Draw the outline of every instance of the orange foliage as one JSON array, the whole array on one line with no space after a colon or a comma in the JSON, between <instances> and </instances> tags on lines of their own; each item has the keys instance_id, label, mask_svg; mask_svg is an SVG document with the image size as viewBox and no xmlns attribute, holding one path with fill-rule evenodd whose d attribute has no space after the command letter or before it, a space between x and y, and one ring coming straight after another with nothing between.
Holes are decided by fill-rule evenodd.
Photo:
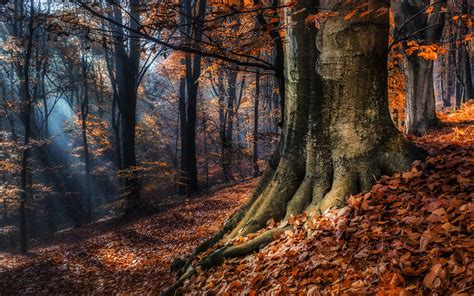
<instances>
[{"instance_id":1,"label":"orange foliage","mask_svg":"<svg viewBox=\"0 0 474 296\"><path fill-rule=\"evenodd\" d=\"M388 68L389 72L388 81L389 105L389 109L394 123L400 130L404 130L405 110L405 106L406 84L402 66L404 57L399 53L397 45L390 53L389 56Z\"/></svg>"},{"instance_id":2,"label":"orange foliage","mask_svg":"<svg viewBox=\"0 0 474 296\"><path fill-rule=\"evenodd\" d=\"M438 56L438 54L446 54L447 50L443 47L441 45L435 44L424 45L420 45L415 41L408 41L405 48L405 53L410 56L414 54L415 53L419 56L427 60L436 60Z\"/></svg>"}]
</instances>

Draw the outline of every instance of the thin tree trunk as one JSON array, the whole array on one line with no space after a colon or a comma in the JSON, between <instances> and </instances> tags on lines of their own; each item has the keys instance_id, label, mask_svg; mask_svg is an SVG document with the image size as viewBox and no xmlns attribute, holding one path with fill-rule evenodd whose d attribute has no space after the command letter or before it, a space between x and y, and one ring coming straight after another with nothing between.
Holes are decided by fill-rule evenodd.
<instances>
[{"instance_id":1,"label":"thin tree trunk","mask_svg":"<svg viewBox=\"0 0 474 296\"><path fill-rule=\"evenodd\" d=\"M189 195L198 192L199 188L197 170L196 143L196 123L197 101L199 86L199 78L201 74L201 56L198 54L192 54L186 53L184 61L186 74L185 75L185 93L182 89L183 83L181 80L180 90L181 88L180 100L181 139L181 169L183 177L182 183L179 190L181 194ZM182 22L186 33L184 37L193 36L193 42L200 43L203 37L202 32L203 25L202 22L206 14L207 0L199 0L197 3L197 15L192 18L193 14L191 1L185 1L181 1Z\"/></svg>"},{"instance_id":2,"label":"thin tree trunk","mask_svg":"<svg viewBox=\"0 0 474 296\"><path fill-rule=\"evenodd\" d=\"M232 176L231 176L229 160L228 155L228 139L227 126L229 123L229 118L228 113L229 103L226 104L226 97L229 102L230 98L226 94L225 90L224 79L223 70L217 78L218 101L219 107L219 132L221 143L221 151L220 160L224 177L224 181L227 182L231 180Z\"/></svg>"},{"instance_id":3,"label":"thin tree trunk","mask_svg":"<svg viewBox=\"0 0 474 296\"><path fill-rule=\"evenodd\" d=\"M30 93L30 64L33 44L34 22L34 0L30 0L30 4L31 8L28 25L28 36L24 63L22 88L24 109L23 110L24 134L23 150L21 160L21 195L19 211L20 217L20 250L22 254L26 254L28 252L27 243L26 217L26 206L28 199L29 188L27 188L27 178L29 171L30 144L31 130L31 117L32 103Z\"/></svg>"},{"instance_id":4,"label":"thin tree trunk","mask_svg":"<svg viewBox=\"0 0 474 296\"><path fill-rule=\"evenodd\" d=\"M120 126L120 111L117 115L118 103L118 96L119 98L116 76L113 69L116 68L115 55L111 55L108 48L105 46L104 52L105 60L108 74L111 85L112 91L111 119L111 123L113 131L113 137L115 161L115 164L118 170L122 170L122 151L121 147Z\"/></svg>"},{"instance_id":5,"label":"thin tree trunk","mask_svg":"<svg viewBox=\"0 0 474 296\"><path fill-rule=\"evenodd\" d=\"M471 66L470 55L469 49L467 44L461 44L461 63L463 79L464 91L464 102L466 102L472 98L474 98L474 88L472 80ZM469 5L467 0L462 0L462 15L469 15ZM463 23L462 21L461 34L462 37L466 36L469 32L469 29L464 21Z\"/></svg>"},{"instance_id":6,"label":"thin tree trunk","mask_svg":"<svg viewBox=\"0 0 474 296\"><path fill-rule=\"evenodd\" d=\"M433 61L416 56L407 56L406 59L406 99L406 132L410 134L422 135L426 133L428 129L437 126L438 122L436 114L436 105L433 81Z\"/></svg>"},{"instance_id":7,"label":"thin tree trunk","mask_svg":"<svg viewBox=\"0 0 474 296\"><path fill-rule=\"evenodd\" d=\"M463 69L463 61L462 57L463 55L462 48L457 47L456 50L456 55L455 66L456 70L455 75L455 103L456 109L460 108L462 103L463 103L464 98L465 86L463 82L464 80L462 71Z\"/></svg>"},{"instance_id":8,"label":"thin tree trunk","mask_svg":"<svg viewBox=\"0 0 474 296\"><path fill-rule=\"evenodd\" d=\"M2 223L7 226L8 220L7 198L7 196L3 196L3 214ZM7 140L6 134L2 133L1 137L0 137L2 149L1 148L2 155L5 155L6 153L4 145ZM7 175L5 170L4 169L2 176L2 180L5 187L7 187ZM0 131L3 132L3 118L0 118ZM3 84L1 88L2 92L1 94L4 98L6 94ZM2 157L3 161L4 157Z\"/></svg>"},{"instance_id":9,"label":"thin tree trunk","mask_svg":"<svg viewBox=\"0 0 474 296\"><path fill-rule=\"evenodd\" d=\"M2 221L4 225L7 225L9 221L8 216L8 210L7 199L5 198L3 198L3 217ZM5 178L5 173L3 176L4 183L6 181Z\"/></svg>"},{"instance_id":10,"label":"thin tree trunk","mask_svg":"<svg viewBox=\"0 0 474 296\"><path fill-rule=\"evenodd\" d=\"M115 66L116 64L115 78L117 82L118 96L118 107L120 111L121 144L122 155L121 159L124 172L122 180L123 184L122 193L125 197L127 201L127 206L125 214L128 215L139 206L140 194L140 183L137 168L135 140L136 140L136 119L137 97L140 55L140 39L133 33L129 33L132 35L128 41L128 52L125 46L125 35L122 27L111 25L115 33L113 34L115 39ZM138 29L140 25L136 22L140 20L139 10L140 8L140 0L131 0L129 12L128 12L133 20L129 23L132 29ZM122 24L122 11L118 8L114 6L114 20Z\"/></svg>"},{"instance_id":11,"label":"thin tree trunk","mask_svg":"<svg viewBox=\"0 0 474 296\"><path fill-rule=\"evenodd\" d=\"M260 172L258 164L258 136L259 114L259 109L260 87L260 73L257 69L256 78L255 94L254 109L254 116L253 139L253 163L254 167L253 176L256 177L260 175Z\"/></svg>"},{"instance_id":12,"label":"thin tree trunk","mask_svg":"<svg viewBox=\"0 0 474 296\"><path fill-rule=\"evenodd\" d=\"M428 129L436 127L439 122L436 115L436 103L434 94L433 69L433 61L424 59L415 53L410 56L406 56L406 120L406 132L410 134L422 135L426 133ZM440 4L447 1L430 0L430 4L433 5L433 13L427 15L421 14L415 18L412 17L418 14L423 8L420 2L398 1L393 1L393 9L395 17L397 35L406 36L422 39L429 43L433 43L437 42L441 39L444 25L444 13L440 13L441 9ZM408 46L405 42L404 46Z\"/></svg>"},{"instance_id":13,"label":"thin tree trunk","mask_svg":"<svg viewBox=\"0 0 474 296\"><path fill-rule=\"evenodd\" d=\"M85 180L86 182L85 195L87 203L87 219L90 224L93 218L92 213L91 178L91 169L90 160L89 145L87 135L87 120L89 113L89 89L88 85L87 64L86 59L84 56L82 59L82 68L83 88L84 92L83 99L81 105L81 129L84 158L85 168Z\"/></svg>"},{"instance_id":14,"label":"thin tree trunk","mask_svg":"<svg viewBox=\"0 0 474 296\"><path fill-rule=\"evenodd\" d=\"M189 137L188 136L186 105L186 76L180 78L179 93L179 115L181 146L181 168L180 177L178 181L178 190L179 194L187 196L189 191L188 184L188 165L189 161L188 159L189 155L187 150ZM185 64L184 59L181 63Z\"/></svg>"}]
</instances>

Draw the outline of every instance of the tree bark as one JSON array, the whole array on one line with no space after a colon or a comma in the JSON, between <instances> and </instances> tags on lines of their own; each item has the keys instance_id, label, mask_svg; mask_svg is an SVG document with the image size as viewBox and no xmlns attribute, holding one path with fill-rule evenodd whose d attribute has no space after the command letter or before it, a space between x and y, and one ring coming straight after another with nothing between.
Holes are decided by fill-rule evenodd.
<instances>
[{"instance_id":1,"label":"tree bark","mask_svg":"<svg viewBox=\"0 0 474 296\"><path fill-rule=\"evenodd\" d=\"M121 143L120 144L122 152L121 162L124 172L122 180L123 183L122 194L126 198L128 203L126 211L126 216L139 206L140 192L140 183L138 173L136 169L137 164L135 143L136 137L136 118L137 96L139 73L140 52L141 48L140 44L140 40L133 31L129 40L125 38L123 28L110 24L114 31L114 41L115 62L116 66L115 77L117 84L118 96L117 105L120 112ZM132 19L129 26L133 29L138 29L140 18L139 12L140 4L140 0L130 0L129 14ZM114 20L121 24L123 20L121 8L114 6ZM128 51L124 45L128 42Z\"/></svg>"},{"instance_id":2,"label":"tree bark","mask_svg":"<svg viewBox=\"0 0 474 296\"><path fill-rule=\"evenodd\" d=\"M226 167L226 176L225 181L235 181L232 173L232 167L234 155L234 144L233 140L234 128L234 120L235 116L234 109L237 99L237 92L236 88L237 78L237 72L230 69L227 73L227 105L225 111L225 127L223 140L222 144L223 150L223 161Z\"/></svg>"},{"instance_id":3,"label":"tree bark","mask_svg":"<svg viewBox=\"0 0 474 296\"><path fill-rule=\"evenodd\" d=\"M29 191L27 179L29 172L29 167L30 147L29 149L31 134L31 122L32 100L30 93L30 66L33 44L34 22L34 1L30 0L31 11L29 16L27 42L22 73L22 82L23 108L24 137L23 150L21 160L21 195L19 211L20 217L20 252L26 255L28 251L27 244L26 213L26 205Z\"/></svg>"},{"instance_id":4,"label":"tree bark","mask_svg":"<svg viewBox=\"0 0 474 296\"><path fill-rule=\"evenodd\" d=\"M471 64L470 55L470 51L468 45L463 42L461 45L461 63L460 67L462 68L463 83L464 91L464 101L466 102L474 97L474 88L472 80ZM462 14L467 16L472 15L470 12L470 8L467 0L462 0ZM469 29L463 20L461 30L461 35L463 38L469 33Z\"/></svg>"},{"instance_id":5,"label":"tree bark","mask_svg":"<svg viewBox=\"0 0 474 296\"><path fill-rule=\"evenodd\" d=\"M433 61L416 56L406 56L406 112L406 132L409 134L422 135L426 133L428 129L438 126L438 120L436 114L436 105L433 81Z\"/></svg>"},{"instance_id":6,"label":"tree bark","mask_svg":"<svg viewBox=\"0 0 474 296\"><path fill-rule=\"evenodd\" d=\"M114 133L113 137L115 160L115 164L118 170L122 170L122 151L121 147L120 126L120 111L117 115L117 107L119 94L118 93L118 89L116 77L114 70L116 64L114 55L111 55L109 50L106 46L104 49L104 53L107 70L112 90L111 122L112 128Z\"/></svg>"},{"instance_id":7,"label":"tree bark","mask_svg":"<svg viewBox=\"0 0 474 296\"><path fill-rule=\"evenodd\" d=\"M260 74L259 70L257 70L255 80L256 78L254 109L254 115L253 138L253 163L254 169L253 176L256 177L260 175L260 172L258 164L258 137L259 115L259 110L260 88Z\"/></svg>"},{"instance_id":8,"label":"tree bark","mask_svg":"<svg viewBox=\"0 0 474 296\"><path fill-rule=\"evenodd\" d=\"M387 77L387 54L389 30L389 14L355 17L348 21L344 20L344 14L329 18L322 24L320 30L306 24L307 16L318 12L318 5L312 0L301 0L286 12L286 27L288 39L285 45L286 100L283 133L279 146L269 163L254 193L240 210L235 213L211 239L195 250L182 269L183 274L176 284L193 274L195 270L188 267L194 256L219 241L223 245L197 264L206 267L221 262L224 258L244 255L272 241L275 234L286 229L274 229L263 233L238 246L227 244L232 239L255 232L265 227L269 219L281 220L302 212L321 213L330 208L344 206L349 195L370 189L376 179L382 175L408 169L413 161L424 156L424 152L409 142L400 134L391 121L388 108ZM340 2L333 7L329 1L321 1L320 5L326 9L349 11L354 9L353 5ZM386 0L370 0L368 10L389 7Z\"/></svg>"},{"instance_id":9,"label":"tree bark","mask_svg":"<svg viewBox=\"0 0 474 296\"><path fill-rule=\"evenodd\" d=\"M88 65L86 60L85 53L83 53L81 69L82 71L83 86L83 90L84 94L82 99L80 112L81 116L81 131L83 148L85 171L85 195L87 207L87 219L89 223L92 222L92 207L91 184L92 186L91 177L91 169L89 147L87 132L87 121L89 114L89 96L88 77L88 73L87 69Z\"/></svg>"},{"instance_id":10,"label":"tree bark","mask_svg":"<svg viewBox=\"0 0 474 296\"><path fill-rule=\"evenodd\" d=\"M197 101L199 86L199 78L201 74L201 55L185 53L185 81L181 81L180 107L181 133L181 166L182 176L179 188L180 194L190 195L199 191L197 171L196 142L196 123ZM202 21L206 15L207 0L199 0L197 3L197 12L196 16L192 18L193 14L191 1L181 1L182 24L184 24L185 38L193 37L194 42L200 43L202 39ZM185 92L183 83L185 83Z\"/></svg>"},{"instance_id":11,"label":"tree bark","mask_svg":"<svg viewBox=\"0 0 474 296\"><path fill-rule=\"evenodd\" d=\"M433 61L424 59L415 53L410 56L406 56L406 91L406 132L410 134L421 135L425 134L428 129L436 127L439 122L436 115L436 105L434 93L433 68ZM408 40L414 39L429 44L439 42L442 36L444 24L444 13L440 13L441 9L441 4L446 3L446 1L431 0L429 5L433 5L433 12L427 16L424 12L420 14L424 7L421 2L399 1L393 1L393 9L395 17L397 35L408 38Z\"/></svg>"}]
</instances>

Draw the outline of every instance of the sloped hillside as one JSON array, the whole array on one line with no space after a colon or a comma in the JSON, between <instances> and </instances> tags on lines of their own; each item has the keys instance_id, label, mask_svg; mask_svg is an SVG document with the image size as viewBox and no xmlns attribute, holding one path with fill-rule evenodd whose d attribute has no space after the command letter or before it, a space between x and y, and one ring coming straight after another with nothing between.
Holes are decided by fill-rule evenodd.
<instances>
[{"instance_id":1,"label":"sloped hillside","mask_svg":"<svg viewBox=\"0 0 474 296\"><path fill-rule=\"evenodd\" d=\"M199 295L232 294L236 293L252 295L264 293L278 294L323 295L419 295L423 294L442 295L474 295L474 239L473 235L474 177L474 104L470 103L456 113L448 115L440 114L444 127L424 137L412 139L428 151L429 155L424 161L415 161L410 171L384 177L368 192L349 197L347 207L338 211L334 210L317 217L302 215L281 224L269 223L268 228L281 227L292 224L293 228L260 251L244 258L228 259L221 265L199 273L185 283L181 293Z\"/></svg>"}]
</instances>

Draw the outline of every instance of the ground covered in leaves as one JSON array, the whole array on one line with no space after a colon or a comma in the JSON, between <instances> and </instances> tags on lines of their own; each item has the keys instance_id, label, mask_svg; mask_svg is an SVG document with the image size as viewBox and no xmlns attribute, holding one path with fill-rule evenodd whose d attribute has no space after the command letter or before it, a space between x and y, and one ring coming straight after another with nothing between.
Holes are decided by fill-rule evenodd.
<instances>
[{"instance_id":1,"label":"ground covered in leaves","mask_svg":"<svg viewBox=\"0 0 474 296\"><path fill-rule=\"evenodd\" d=\"M473 219L474 193L474 104L469 104L460 111L449 115L439 114L444 124L442 128L423 137L411 139L427 150L430 155L423 161L415 161L410 171L384 177L368 192L349 197L347 208L330 211L319 217L304 214L279 224L270 221L267 229L292 225L294 230L288 231L260 251L243 258L228 259L221 265L206 271L201 270L188 281L180 292L197 295L232 295L236 293L248 295L267 293L274 295L365 295L474 295L474 223Z\"/></svg>"},{"instance_id":2,"label":"ground covered in leaves","mask_svg":"<svg viewBox=\"0 0 474 296\"><path fill-rule=\"evenodd\" d=\"M112 294L133 295L156 294L172 283L174 279L169 271L172 259L187 254L203 240L216 231L226 217L243 203L255 186L255 180L250 180L239 184L215 190L208 195L203 195L183 202L169 201L162 212L128 223L112 220L99 222L80 229L75 229L56 234L52 241L40 243L31 250L31 255L27 256L13 255L7 252L0 252L0 295L49 294Z\"/></svg>"},{"instance_id":3,"label":"ground covered in leaves","mask_svg":"<svg viewBox=\"0 0 474 296\"><path fill-rule=\"evenodd\" d=\"M281 224L270 222L268 228L293 225L293 230L288 232L260 251L246 257L226 260L222 265L200 272L187 282L182 292L196 294L252 294L267 292L310 295L353 294L408 295L413 294L474 295L473 181L474 173L474 104L469 104L462 111L449 115L440 114L444 127L421 138L412 139L430 153L425 161L416 161L410 171L383 178L368 192L348 198L349 206L339 211L330 211L319 217L301 215ZM0 294L115 294L130 295L157 294L174 281L169 269L171 260L189 253L205 238L218 229L224 218L242 204L255 186L255 180L236 185L221 189L185 202L168 204L162 212L128 223L111 220L60 233L49 243L40 243L31 250L31 256L21 256L0 251Z\"/></svg>"}]
</instances>

